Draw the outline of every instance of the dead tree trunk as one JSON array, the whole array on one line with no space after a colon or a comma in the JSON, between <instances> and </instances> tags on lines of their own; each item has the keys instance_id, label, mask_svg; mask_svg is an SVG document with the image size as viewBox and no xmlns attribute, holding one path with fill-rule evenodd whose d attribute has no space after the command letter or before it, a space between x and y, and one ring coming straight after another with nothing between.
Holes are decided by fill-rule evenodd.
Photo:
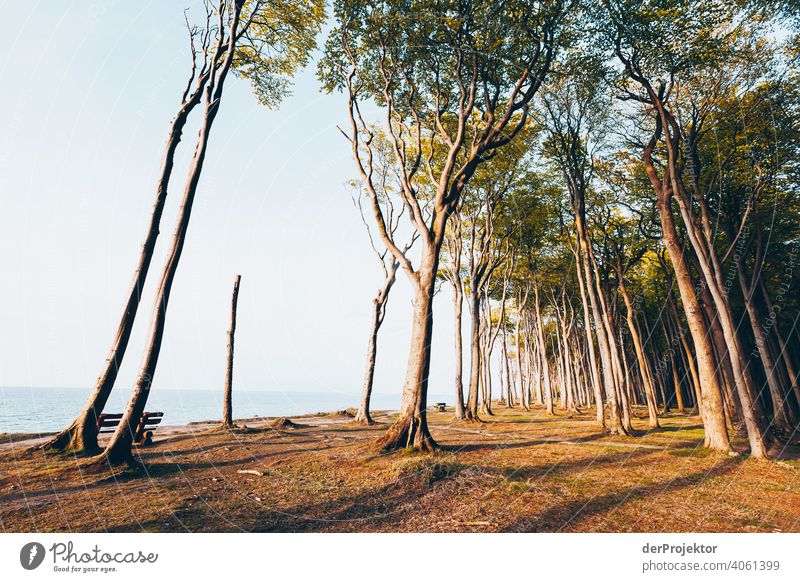
<instances>
[{"instance_id":1,"label":"dead tree trunk","mask_svg":"<svg viewBox=\"0 0 800 582\"><path fill-rule=\"evenodd\" d=\"M235 277L231 303L231 314L230 325L228 333L228 342L226 376L223 407L223 415L222 428L232 428L235 426L233 421L232 404L233 369L234 353L234 348L236 324L238 299L241 277L238 273Z\"/></svg>"}]
</instances>

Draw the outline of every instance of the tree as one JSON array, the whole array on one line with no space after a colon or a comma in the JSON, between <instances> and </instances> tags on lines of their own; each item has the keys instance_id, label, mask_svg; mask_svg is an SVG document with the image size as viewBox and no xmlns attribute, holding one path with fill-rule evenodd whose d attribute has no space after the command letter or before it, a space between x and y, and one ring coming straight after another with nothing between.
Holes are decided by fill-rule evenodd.
<instances>
[{"instance_id":1,"label":"tree","mask_svg":"<svg viewBox=\"0 0 800 582\"><path fill-rule=\"evenodd\" d=\"M207 50L210 37L211 11L206 12L206 25L203 29L190 25L187 19L192 60L191 72L181 97L177 113L169 125L156 187L156 194L144 241L134 273L134 278L113 340L101 372L95 383L94 388L78 416L67 428L38 448L69 450L93 455L98 449L98 420L113 389L121 365L127 349L159 233L160 223L167 197L169 184L174 166L174 156L190 113L200 103L203 92L212 72L207 65L198 70L198 52Z\"/></svg>"},{"instance_id":2,"label":"tree","mask_svg":"<svg viewBox=\"0 0 800 582\"><path fill-rule=\"evenodd\" d=\"M452 218L445 238L446 242L446 254L445 267L442 277L450 282L453 294L454 314L454 346L455 350L454 393L455 398L454 415L456 420L464 420L466 416L463 388L463 352L462 323L464 284L462 270L463 234L459 210L457 209Z\"/></svg>"},{"instance_id":3,"label":"tree","mask_svg":"<svg viewBox=\"0 0 800 582\"><path fill-rule=\"evenodd\" d=\"M314 45L314 34L319 28L323 15L319 2L309 4L286 2L268 4L259 0L218 0L214 12L216 23L207 30L202 51L201 74L207 73L209 77L202 94L203 113L185 185L174 234L155 299L143 361L130 399L119 425L97 462L133 462L131 447L136 428L147 401L159 358L171 290L185 242L193 205L207 151L211 129L218 114L226 78L235 63L240 75L251 80L257 95L264 104L273 105L286 93L286 78L305 63ZM294 34L283 34L294 29Z\"/></svg>"},{"instance_id":4,"label":"tree","mask_svg":"<svg viewBox=\"0 0 800 582\"><path fill-rule=\"evenodd\" d=\"M708 246L697 235L694 222L689 213L678 157L682 136L668 103L680 75L690 76L696 69L710 63L720 63L721 54L731 55L726 44L729 12L717 2L702 0L675 1L666 12L650 5L635 6L624 0L607 0L606 5L610 19L608 41L624 70L624 76L631 84L622 88L624 98L641 106L653 123L652 135L642 150L642 161L657 196L664 244L668 250L697 354L702 395L701 410L705 427L706 447L729 452L731 448L725 425L722 391L716 374L714 350L687 260L680 242L672 210L672 201L676 199L694 252L701 265L703 277L714 298L736 375L737 392L741 401L753 456L767 456L763 427L763 412L753 397L752 387L741 364L741 352L729 306L720 293L717 276L713 274ZM662 144L665 156L663 167L653 158L658 144Z\"/></svg>"},{"instance_id":5,"label":"tree","mask_svg":"<svg viewBox=\"0 0 800 582\"><path fill-rule=\"evenodd\" d=\"M389 294L396 280L396 275L400 265L394 256L384 247L379 249L365 215L362 200L363 194L359 186L359 193L353 197L368 235L371 246L383 273L383 282L377 291L372 303L366 365L362 393L358 410L354 421L370 425L374 423L370 415L370 403L373 386L377 354L377 343L378 333L385 317ZM399 211L395 211L395 204L392 199L396 194L390 183L390 165L385 163L387 144L384 139L384 148L380 153L381 158L379 188L389 231L394 238L400 223L405 208L401 205ZM404 252L408 252L418 237L416 231L404 248Z\"/></svg>"},{"instance_id":6,"label":"tree","mask_svg":"<svg viewBox=\"0 0 800 582\"><path fill-rule=\"evenodd\" d=\"M563 1L548 3L517 1L475 4L452 1L437 3L417 3L399 0L376 2L338 0L333 7L337 22L328 42L320 74L327 88L346 91L350 126L348 137L357 169L373 199L373 212L380 235L411 281L415 294L411 341L400 415L379 444L384 450L407 447L430 451L436 445L427 427L426 406L433 317L433 296L447 224L474 172L499 149L511 143L527 122L530 104L546 75L562 37L562 24L569 5ZM362 104L371 98L385 113L384 131L389 137L408 215L421 238L421 255L415 266L390 237L372 182L372 147L375 136L364 119ZM430 208L429 220L423 220L422 205Z\"/></svg>"},{"instance_id":7,"label":"tree","mask_svg":"<svg viewBox=\"0 0 800 582\"><path fill-rule=\"evenodd\" d=\"M566 185L574 220L576 236L575 258L583 310L590 366L592 373L597 423L604 427L603 398L590 321L594 322L603 375L603 382L611 416L611 432L627 432L629 428L620 424L622 413L617 382L612 357L613 335L608 334L606 323L608 316L604 311L596 278L598 272L591 253L592 242L586 219L586 206L587 192L595 175L595 150L600 147L608 110L608 99L603 89L603 69L590 55L574 54L565 59L564 66L570 73L561 73L551 88L542 95L545 108L545 125L548 137L544 145L544 153L558 169Z\"/></svg>"}]
</instances>

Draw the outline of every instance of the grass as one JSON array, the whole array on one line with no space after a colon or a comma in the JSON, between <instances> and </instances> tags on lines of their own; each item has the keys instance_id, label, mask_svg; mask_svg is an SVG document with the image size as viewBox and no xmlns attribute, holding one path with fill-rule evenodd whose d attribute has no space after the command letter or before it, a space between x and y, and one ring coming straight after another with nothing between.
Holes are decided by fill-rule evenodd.
<instances>
[{"instance_id":1,"label":"grass","mask_svg":"<svg viewBox=\"0 0 800 582\"><path fill-rule=\"evenodd\" d=\"M346 418L311 416L296 420L298 429L262 430L268 421L252 422L254 431L188 431L156 438L154 445L140 450L144 470L112 472L97 468L87 469L82 459L25 452L24 442L0 449L0 526L5 531L618 531L800 531L800 462L790 459L766 463L712 452L702 448L702 427L697 416L665 415L662 430L646 431L646 417L634 420L641 437L611 436L596 427L592 412L548 417L540 409L529 413L496 405L495 415L478 424L453 421L450 412L429 414L432 435L444 449L429 455L406 451L378 455L373 445L394 417L376 412L374 426L357 425ZM244 469L257 469L263 476L237 473Z\"/></svg>"}]
</instances>

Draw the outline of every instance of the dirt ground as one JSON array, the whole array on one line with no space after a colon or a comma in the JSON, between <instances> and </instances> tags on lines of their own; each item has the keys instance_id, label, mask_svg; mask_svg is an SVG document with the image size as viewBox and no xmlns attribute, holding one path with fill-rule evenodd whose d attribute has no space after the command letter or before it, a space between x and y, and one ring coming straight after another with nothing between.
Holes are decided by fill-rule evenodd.
<instances>
[{"instance_id":1,"label":"dirt ground","mask_svg":"<svg viewBox=\"0 0 800 582\"><path fill-rule=\"evenodd\" d=\"M556 417L495 406L495 415L478 424L452 421L452 411L428 415L432 433L444 450L428 456L406 452L378 455L372 445L393 417L379 413L375 427L356 425L347 416L323 415L295 418L296 428L269 429L265 420L245 421L250 430L216 432L208 423L157 431L153 445L138 450L145 467L139 471L88 467L84 458L24 452L32 443L19 435L0 435L0 527L4 531L114 532L257 531L308 532L596 531L600 532L755 531L800 531L800 465L797 448L785 451L782 460L768 462L717 454L701 449L702 427L697 417L671 414L662 417L663 429L631 437L611 437L594 426L592 412L571 415L561 411ZM644 420L637 419L637 428L646 429Z\"/></svg>"}]
</instances>

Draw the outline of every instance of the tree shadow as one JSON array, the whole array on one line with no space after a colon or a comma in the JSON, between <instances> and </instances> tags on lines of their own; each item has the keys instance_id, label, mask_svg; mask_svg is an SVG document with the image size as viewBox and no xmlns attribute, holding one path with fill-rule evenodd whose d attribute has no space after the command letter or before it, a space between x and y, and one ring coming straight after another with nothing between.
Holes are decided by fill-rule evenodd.
<instances>
[{"instance_id":1,"label":"tree shadow","mask_svg":"<svg viewBox=\"0 0 800 582\"><path fill-rule=\"evenodd\" d=\"M589 444L609 436L609 434L604 432L579 437L560 439L551 439L545 438L520 441L509 443L469 443L461 445L449 444L440 444L441 450L452 452L471 452L485 450L512 449L533 446L542 446L558 444L573 445ZM600 446L616 447L619 443L613 441L596 443Z\"/></svg>"},{"instance_id":2,"label":"tree shadow","mask_svg":"<svg viewBox=\"0 0 800 582\"><path fill-rule=\"evenodd\" d=\"M611 493L583 498L550 508L533 516L520 519L512 523L504 530L514 532L529 532L562 531L570 524L598 514L613 512L622 505L654 495L672 492L702 483L706 479L730 473L742 461L741 457L727 459L718 465L706 471L701 471L680 477L647 485L633 487Z\"/></svg>"},{"instance_id":3,"label":"tree shadow","mask_svg":"<svg viewBox=\"0 0 800 582\"><path fill-rule=\"evenodd\" d=\"M649 428L644 432L651 433L661 433L676 432L693 430L700 429L704 428L701 422L700 424L695 424L679 426L661 426L657 428Z\"/></svg>"}]
</instances>

